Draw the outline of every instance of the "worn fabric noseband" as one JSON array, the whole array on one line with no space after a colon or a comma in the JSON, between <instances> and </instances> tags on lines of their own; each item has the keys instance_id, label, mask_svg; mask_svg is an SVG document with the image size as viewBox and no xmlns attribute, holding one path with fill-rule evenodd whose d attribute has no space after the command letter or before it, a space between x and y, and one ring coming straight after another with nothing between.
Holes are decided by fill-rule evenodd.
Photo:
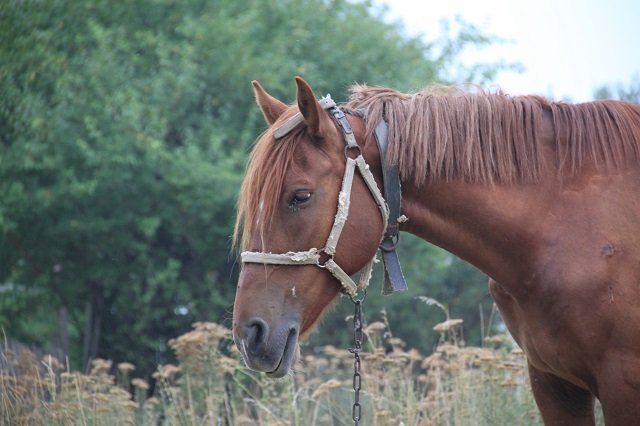
<instances>
[{"instance_id":1,"label":"worn fabric noseband","mask_svg":"<svg viewBox=\"0 0 640 426\"><path fill-rule=\"evenodd\" d=\"M242 263L252 263L286 265L314 265L328 270L341 284L345 293L351 296L355 295L359 289L366 289L370 281L373 265L376 261L376 255L371 259L360 272L359 282L356 284L353 280L334 260L337 245L348 215L351 191L354 175L357 168L379 208L385 228L380 247L383 252L383 257L385 265L385 284L383 293L388 294L393 291L406 289L406 284L398 263L395 271L391 273L400 282L397 286L389 284L389 275L384 247L385 241L388 239L391 219L396 225L396 231L391 233L397 238L397 215L392 219L389 215L389 208L377 185L368 165L365 161L346 116L328 95L319 101L322 108L326 110L333 116L342 132L346 144L345 149L346 165L338 201L338 207L332 228L324 248L312 248L306 251L281 253L277 254L271 253L244 251L241 255ZM283 137L304 121L302 114L298 113L274 130L273 134L276 139ZM349 151L357 152L357 156L351 159L348 154ZM393 254L397 263L397 256L394 249ZM399 194L397 211L399 211ZM379 141L379 134L375 136ZM323 257L328 259L323 262Z\"/></svg>"}]
</instances>

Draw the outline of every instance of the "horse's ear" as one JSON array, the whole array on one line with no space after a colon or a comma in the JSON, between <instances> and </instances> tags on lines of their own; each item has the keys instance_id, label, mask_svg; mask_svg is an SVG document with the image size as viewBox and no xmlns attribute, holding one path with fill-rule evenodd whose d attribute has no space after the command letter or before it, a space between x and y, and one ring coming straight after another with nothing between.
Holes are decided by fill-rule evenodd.
<instances>
[{"instance_id":1,"label":"horse's ear","mask_svg":"<svg viewBox=\"0 0 640 426\"><path fill-rule=\"evenodd\" d=\"M273 97L266 92L258 82L254 80L252 83L257 103L259 106L268 125L272 125L287 108L286 104Z\"/></svg>"},{"instance_id":2,"label":"horse's ear","mask_svg":"<svg viewBox=\"0 0 640 426\"><path fill-rule=\"evenodd\" d=\"M315 136L320 136L324 134L323 130L323 126L326 125L326 114L316 98L311 88L307 82L300 77L296 77L297 91L297 104L307 126L311 134Z\"/></svg>"}]
</instances>

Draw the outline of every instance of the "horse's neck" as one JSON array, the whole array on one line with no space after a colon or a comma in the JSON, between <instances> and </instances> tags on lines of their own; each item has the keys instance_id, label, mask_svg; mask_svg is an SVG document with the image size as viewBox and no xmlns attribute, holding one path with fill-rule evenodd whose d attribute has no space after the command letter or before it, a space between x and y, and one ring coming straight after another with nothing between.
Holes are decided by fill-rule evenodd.
<instances>
[{"instance_id":1,"label":"horse's neck","mask_svg":"<svg viewBox=\"0 0 640 426\"><path fill-rule=\"evenodd\" d=\"M556 180L553 124L549 112L544 112L539 134L544 147L543 177L539 184L494 185L456 181L429 183L420 187L410 184L411 177L407 177L403 183L403 212L409 219L402 229L414 234L453 253L476 266L498 281L513 281L521 279L529 273L539 240L548 203L552 201Z\"/></svg>"},{"instance_id":2,"label":"horse's neck","mask_svg":"<svg viewBox=\"0 0 640 426\"><path fill-rule=\"evenodd\" d=\"M520 279L528 272L537 240L539 227L543 226L544 210L548 198L544 185L528 185L494 186L456 182L430 184L419 188L403 184L403 213L410 219L404 224L403 229L443 248L473 264L498 281L512 281Z\"/></svg>"}]
</instances>

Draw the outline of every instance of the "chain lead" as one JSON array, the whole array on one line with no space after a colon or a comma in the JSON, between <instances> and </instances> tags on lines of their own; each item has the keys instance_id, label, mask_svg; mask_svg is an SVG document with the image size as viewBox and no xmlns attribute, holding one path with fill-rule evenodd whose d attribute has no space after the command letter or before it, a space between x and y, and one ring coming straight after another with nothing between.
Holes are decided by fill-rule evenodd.
<instances>
[{"instance_id":1,"label":"chain lead","mask_svg":"<svg viewBox=\"0 0 640 426\"><path fill-rule=\"evenodd\" d=\"M351 299L355 306L354 320L353 325L355 347L348 350L354 355L354 373L353 378L354 400L352 411L352 416L355 426L358 426L361 416L360 392L361 388L361 379L360 368L361 364L360 355L362 348L363 333L362 328L363 324L362 317L362 304L366 296L366 291L361 299L356 299L352 296Z\"/></svg>"}]
</instances>

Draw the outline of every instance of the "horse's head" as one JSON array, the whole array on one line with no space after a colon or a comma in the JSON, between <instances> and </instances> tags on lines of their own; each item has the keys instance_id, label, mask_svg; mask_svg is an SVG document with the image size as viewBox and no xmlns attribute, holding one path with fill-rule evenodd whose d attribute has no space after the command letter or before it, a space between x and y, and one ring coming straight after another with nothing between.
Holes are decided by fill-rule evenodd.
<instances>
[{"instance_id":1,"label":"horse's head","mask_svg":"<svg viewBox=\"0 0 640 426\"><path fill-rule=\"evenodd\" d=\"M364 144L364 125L360 118L349 117L346 127L352 126L360 147L345 148L344 117L336 117L342 113L318 101L309 85L297 77L297 106L288 106L267 94L257 82L253 83L257 101L270 127L257 143L252 153L240 195L235 235L242 229L243 264L238 283L233 316L234 338L248 367L278 377L285 375L297 357L299 337L307 333L342 289L352 290L347 283L339 281L340 272L331 272L326 268L334 263L348 276L362 269L374 256L381 239L385 206L381 208L360 173L356 173L350 191L350 204L341 192L349 158L356 158L360 151L368 159L376 179L381 171L376 144ZM338 237L330 242L329 234ZM343 198L339 209L339 195Z\"/></svg>"}]
</instances>

